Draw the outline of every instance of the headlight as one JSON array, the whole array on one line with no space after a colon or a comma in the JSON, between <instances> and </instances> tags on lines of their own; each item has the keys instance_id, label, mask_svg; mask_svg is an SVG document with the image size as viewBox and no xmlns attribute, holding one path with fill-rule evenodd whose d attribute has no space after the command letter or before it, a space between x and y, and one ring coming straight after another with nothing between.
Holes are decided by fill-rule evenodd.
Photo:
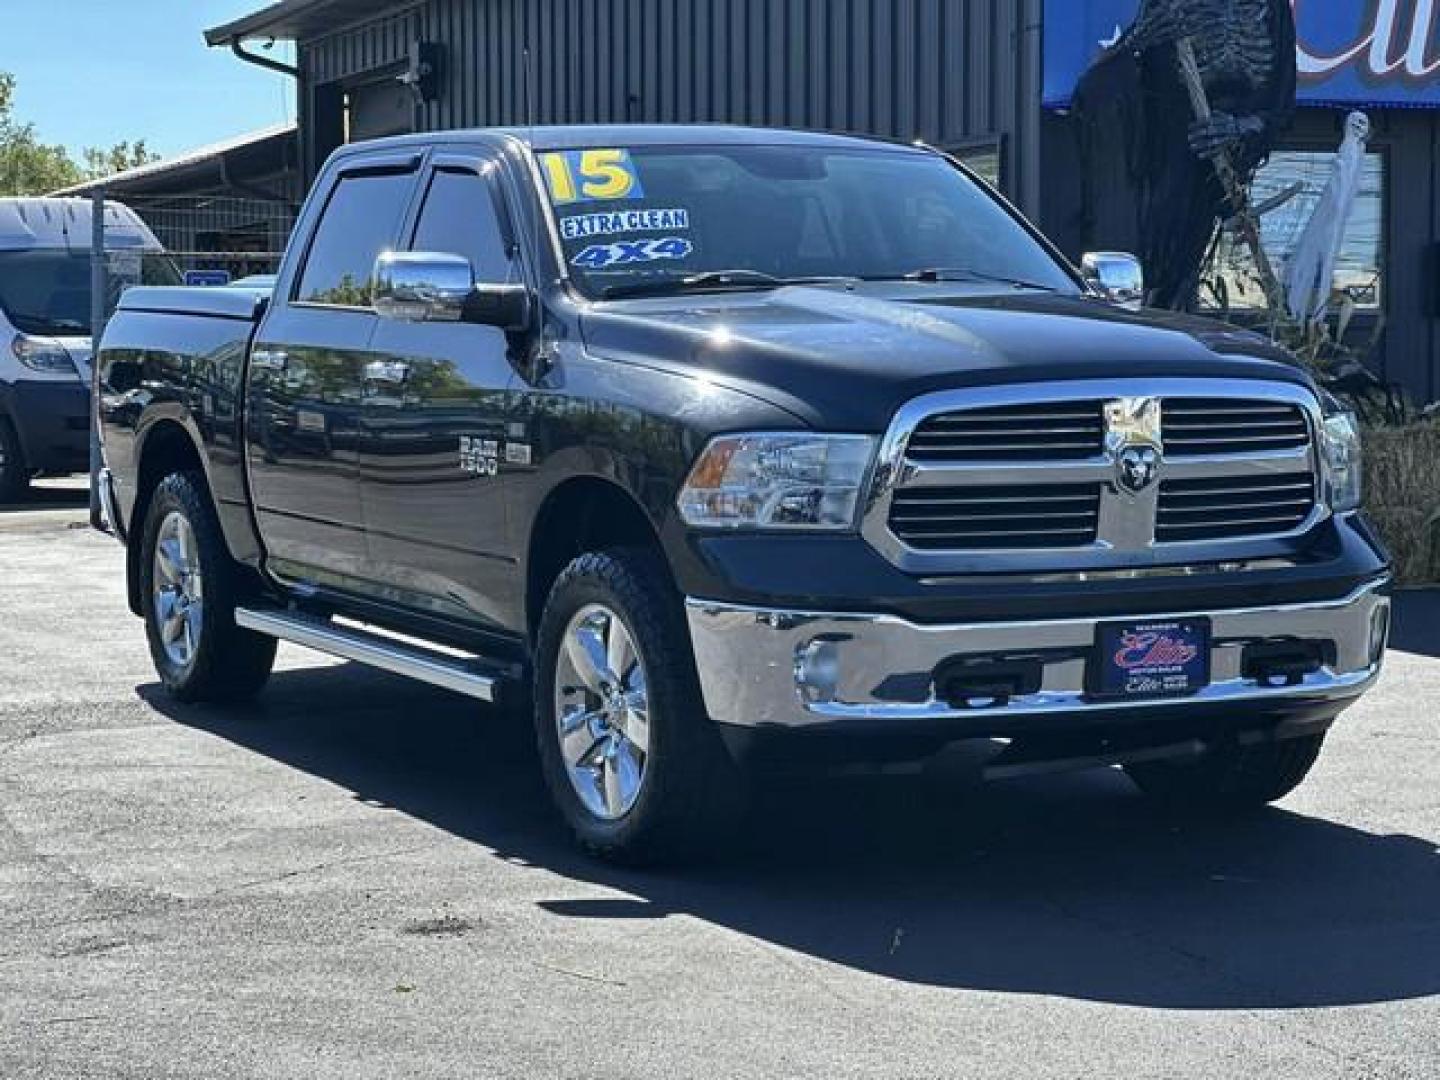
<instances>
[{"instance_id":1,"label":"headlight","mask_svg":"<svg viewBox=\"0 0 1440 1080\"><path fill-rule=\"evenodd\" d=\"M24 366L41 373L74 375L77 373L72 357L59 342L41 338L28 337L22 335L15 338L12 344L12 350L18 361Z\"/></svg>"},{"instance_id":2,"label":"headlight","mask_svg":"<svg viewBox=\"0 0 1440 1080\"><path fill-rule=\"evenodd\" d=\"M1357 417L1332 398L1327 398L1321 433L1321 446L1328 504L1334 513L1345 513L1359 509L1362 502L1362 480L1363 474L1361 437Z\"/></svg>"},{"instance_id":3,"label":"headlight","mask_svg":"<svg viewBox=\"0 0 1440 1080\"><path fill-rule=\"evenodd\" d=\"M876 440L868 436L759 433L718 437L709 444L696 463L677 501L682 519L693 527L824 530L841 531L856 528L863 486L875 451Z\"/></svg>"}]
</instances>

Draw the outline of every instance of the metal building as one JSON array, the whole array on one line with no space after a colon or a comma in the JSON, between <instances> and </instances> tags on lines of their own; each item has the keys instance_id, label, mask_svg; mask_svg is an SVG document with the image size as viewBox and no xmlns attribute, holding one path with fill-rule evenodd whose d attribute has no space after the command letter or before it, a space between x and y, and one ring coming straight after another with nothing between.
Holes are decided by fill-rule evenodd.
<instances>
[{"instance_id":1,"label":"metal building","mask_svg":"<svg viewBox=\"0 0 1440 1080\"><path fill-rule=\"evenodd\" d=\"M348 141L408 131L534 122L727 122L847 131L926 141L961 155L1002 189L1073 255L1078 255L1076 147L1064 110L1081 70L1136 13L1139 0L283 0L206 35L210 43L298 79L301 173L312 178L329 152ZM1321 191L1347 108L1367 107L1376 129L1364 190L1338 281L1357 301L1352 336L1379 335L1375 366L1421 401L1440 399L1440 50L1430 0L1386 0L1368 4L1300 3L1302 106L1290 140L1261 180L1266 190L1292 194L1265 229L1279 259ZM278 63L257 48L278 39L297 43L297 68Z\"/></svg>"},{"instance_id":2,"label":"metal building","mask_svg":"<svg viewBox=\"0 0 1440 1080\"><path fill-rule=\"evenodd\" d=\"M419 4L373 0L288 0L209 33L208 41L257 56L246 44L276 38L298 42L301 123L306 167L312 175L327 154L345 141L404 131L538 122L713 121L862 132L914 139L990 157L1025 204L1037 202L1041 87L1040 0L425 0ZM526 99L527 80L533 87L533 111ZM525 78L527 51L533 78Z\"/></svg>"}]
</instances>

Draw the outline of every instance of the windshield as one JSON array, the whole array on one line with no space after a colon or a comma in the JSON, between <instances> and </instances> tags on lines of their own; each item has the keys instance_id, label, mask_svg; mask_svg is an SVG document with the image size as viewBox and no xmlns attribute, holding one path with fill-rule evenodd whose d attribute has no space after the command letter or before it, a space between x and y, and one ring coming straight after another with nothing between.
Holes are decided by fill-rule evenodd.
<instances>
[{"instance_id":1,"label":"windshield","mask_svg":"<svg viewBox=\"0 0 1440 1080\"><path fill-rule=\"evenodd\" d=\"M15 329L26 334L59 337L88 336L91 328L91 261L89 251L39 250L0 252L0 307ZM168 259L135 252L110 252L109 277L115 299L125 286L140 284L176 284L179 279Z\"/></svg>"},{"instance_id":2,"label":"windshield","mask_svg":"<svg viewBox=\"0 0 1440 1080\"><path fill-rule=\"evenodd\" d=\"M776 145L709 147L640 147L542 153L540 157L571 277L589 297L617 296L667 286L764 288L793 282L835 279L893 280L912 275L927 281L957 279L990 282L997 288L1024 286L1078 293L1071 276L986 192L940 156L904 150Z\"/></svg>"}]
</instances>

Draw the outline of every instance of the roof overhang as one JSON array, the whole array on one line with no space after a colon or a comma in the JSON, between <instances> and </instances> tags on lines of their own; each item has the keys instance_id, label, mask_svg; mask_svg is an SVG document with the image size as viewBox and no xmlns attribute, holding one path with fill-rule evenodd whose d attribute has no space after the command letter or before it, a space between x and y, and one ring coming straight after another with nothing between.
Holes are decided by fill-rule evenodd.
<instances>
[{"instance_id":1,"label":"roof overhang","mask_svg":"<svg viewBox=\"0 0 1440 1080\"><path fill-rule=\"evenodd\" d=\"M211 46L231 46L249 41L262 40L301 41L318 37L376 16L401 12L417 4L403 0L282 0L265 8L227 24L205 31L206 42Z\"/></svg>"},{"instance_id":2,"label":"roof overhang","mask_svg":"<svg viewBox=\"0 0 1440 1080\"><path fill-rule=\"evenodd\" d=\"M119 173L69 187L55 193L61 196L85 196L102 189L115 196L174 193L198 186L221 183L232 170L243 176L279 171L298 157L298 126L291 122L243 135Z\"/></svg>"}]
</instances>

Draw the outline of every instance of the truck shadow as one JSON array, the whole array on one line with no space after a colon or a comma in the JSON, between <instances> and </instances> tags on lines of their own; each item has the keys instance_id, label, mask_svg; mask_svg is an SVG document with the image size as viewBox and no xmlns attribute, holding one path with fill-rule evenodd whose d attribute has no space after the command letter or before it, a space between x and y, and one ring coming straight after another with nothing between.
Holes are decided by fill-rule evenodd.
<instances>
[{"instance_id":1,"label":"truck shadow","mask_svg":"<svg viewBox=\"0 0 1440 1080\"><path fill-rule=\"evenodd\" d=\"M1392 626L1391 647L1398 651L1433 657L1440 657L1440 589L1403 591L1395 597Z\"/></svg>"},{"instance_id":2,"label":"truck shadow","mask_svg":"<svg viewBox=\"0 0 1440 1080\"><path fill-rule=\"evenodd\" d=\"M1379 835L1280 809L1230 824L1184 825L1156 818L1117 773L1103 772L966 789L924 778L792 784L763 792L740 851L720 861L662 874L616 870L577 855L556 823L540 785L534 752L523 724L481 714L466 701L353 666L282 672L260 704L231 711L177 706L151 685L140 696L175 720L344 787L358 798L394 807L512 860L625 893L625 898L542 901L545 910L565 919L658 919L685 914L836 964L918 984L1049 995L1160 1008L1251 1009L1335 1006L1416 998L1440 992L1440 856L1434 839Z\"/></svg>"}]
</instances>

